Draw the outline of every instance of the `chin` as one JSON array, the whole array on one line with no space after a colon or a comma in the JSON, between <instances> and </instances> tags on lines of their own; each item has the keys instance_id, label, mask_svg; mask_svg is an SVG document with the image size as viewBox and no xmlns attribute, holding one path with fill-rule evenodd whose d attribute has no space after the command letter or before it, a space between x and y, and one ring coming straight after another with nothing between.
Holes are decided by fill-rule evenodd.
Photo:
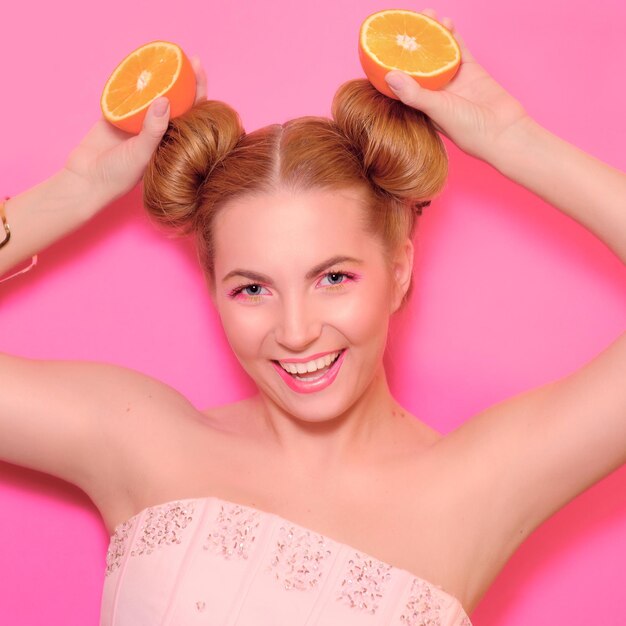
<instances>
[{"instance_id":1,"label":"chin","mask_svg":"<svg viewBox=\"0 0 626 626\"><path fill-rule=\"evenodd\" d=\"M350 363L344 363L345 357L350 350L344 349L332 368L335 372L330 371L329 380L321 380L320 390L315 383L309 387L293 381L276 362L271 362L272 374L268 379L268 370L264 368L262 372L256 371L254 378L261 395L282 411L299 420L312 423L327 422L341 417L359 401L367 391L368 384L363 386L363 371L356 381L350 374L355 374L349 366L346 370L345 365L354 365ZM382 366L382 359L363 364L372 367L371 376L367 377L370 383L376 378L376 374Z\"/></svg>"},{"instance_id":2,"label":"chin","mask_svg":"<svg viewBox=\"0 0 626 626\"><path fill-rule=\"evenodd\" d=\"M331 421L344 415L354 404L358 400L359 394L354 395L354 388L349 397L337 387L332 391L330 386L324 392L305 394L296 394L287 389L287 393L293 397L285 397L285 393L278 395L275 389L263 390L263 395L267 396L273 404L285 413L298 420L310 423L319 423Z\"/></svg>"}]
</instances>

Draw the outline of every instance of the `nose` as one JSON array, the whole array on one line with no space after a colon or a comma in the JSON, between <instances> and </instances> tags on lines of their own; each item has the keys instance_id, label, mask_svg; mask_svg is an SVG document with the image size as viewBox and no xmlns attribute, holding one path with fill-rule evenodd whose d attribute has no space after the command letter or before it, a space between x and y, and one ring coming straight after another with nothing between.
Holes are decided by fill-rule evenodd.
<instances>
[{"instance_id":1,"label":"nose","mask_svg":"<svg viewBox=\"0 0 626 626\"><path fill-rule=\"evenodd\" d=\"M296 352L304 350L316 341L320 337L322 326L321 316L311 302L301 297L294 296L285 299L281 308L281 313L275 329L275 335L277 342L287 349Z\"/></svg>"}]
</instances>

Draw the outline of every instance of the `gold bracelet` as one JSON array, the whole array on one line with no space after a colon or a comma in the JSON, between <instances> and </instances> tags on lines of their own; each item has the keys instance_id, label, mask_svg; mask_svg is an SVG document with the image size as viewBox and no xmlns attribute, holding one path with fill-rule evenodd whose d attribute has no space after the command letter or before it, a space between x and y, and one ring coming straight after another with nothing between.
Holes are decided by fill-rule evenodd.
<instances>
[{"instance_id":1,"label":"gold bracelet","mask_svg":"<svg viewBox=\"0 0 626 626\"><path fill-rule=\"evenodd\" d=\"M6 236L0 244L0 249L10 241L11 232L7 222L4 208L6 201L11 197L7 197L2 201L0 203L0 215L6 235Z\"/></svg>"},{"instance_id":2,"label":"gold bracelet","mask_svg":"<svg viewBox=\"0 0 626 626\"><path fill-rule=\"evenodd\" d=\"M4 201L0 201L0 216L6 236L0 243L0 249L8 243L11 237L11 231L7 222L5 211L4 209L6 202L11 197L7 196ZM38 259L38 255L33 255L29 266L7 277L0 279L0 283L26 272L33 268L37 263Z\"/></svg>"}]
</instances>

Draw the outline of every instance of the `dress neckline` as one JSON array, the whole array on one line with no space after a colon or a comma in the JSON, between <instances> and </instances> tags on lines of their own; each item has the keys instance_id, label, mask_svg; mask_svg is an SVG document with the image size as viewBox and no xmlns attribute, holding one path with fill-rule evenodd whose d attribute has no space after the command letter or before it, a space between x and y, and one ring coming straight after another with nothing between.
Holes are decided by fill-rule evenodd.
<instances>
[{"instance_id":1,"label":"dress neckline","mask_svg":"<svg viewBox=\"0 0 626 626\"><path fill-rule=\"evenodd\" d=\"M404 573L425 583L430 586L435 588L450 599L460 609L463 614L469 621L469 617L459 599L452 594L446 591L440 586L420 577L405 569L393 565L346 543L341 542L327 535L325 535L315 530L301 525L291 520L265 510L218 497L218 496L209 495L200 497L180 498L156 504L145 507L138 512L122 522L116 525L112 533L109 537L109 542L112 542L114 536L120 529L122 525L127 524L138 518L148 510L176 503L211 501L211 500L225 504L238 506L246 510L259 512L263 515L270 516L287 523L291 525L318 535L338 545L342 545L350 549L357 551L368 558L374 559L395 570Z\"/></svg>"}]
</instances>

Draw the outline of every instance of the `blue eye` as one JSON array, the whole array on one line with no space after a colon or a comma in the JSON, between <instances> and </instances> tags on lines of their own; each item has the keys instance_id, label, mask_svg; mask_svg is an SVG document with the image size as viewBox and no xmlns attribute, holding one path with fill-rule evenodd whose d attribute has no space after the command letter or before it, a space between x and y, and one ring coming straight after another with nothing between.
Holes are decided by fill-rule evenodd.
<instances>
[{"instance_id":1,"label":"blue eye","mask_svg":"<svg viewBox=\"0 0 626 626\"><path fill-rule=\"evenodd\" d=\"M232 299L255 300L260 297L261 291L264 287L258 284L249 284L245 285L241 285L231 290L228 294Z\"/></svg>"},{"instance_id":2,"label":"blue eye","mask_svg":"<svg viewBox=\"0 0 626 626\"><path fill-rule=\"evenodd\" d=\"M256 283L241 284L227 293L230 298L251 302L260 302L263 295L272 295L264 286ZM316 285L330 289L334 287L342 289L346 283L359 280L359 276L348 272L331 271L326 273ZM266 293L262 292L265 288Z\"/></svg>"},{"instance_id":3,"label":"blue eye","mask_svg":"<svg viewBox=\"0 0 626 626\"><path fill-rule=\"evenodd\" d=\"M342 285L347 282L356 278L355 275L349 273L343 272L327 272L319 283L322 284L324 280L328 279L328 283L322 286L333 286Z\"/></svg>"},{"instance_id":4,"label":"blue eye","mask_svg":"<svg viewBox=\"0 0 626 626\"><path fill-rule=\"evenodd\" d=\"M334 272L335 273L330 273L325 276L329 278L330 284L338 284L342 282L345 276L345 274Z\"/></svg>"}]
</instances>

